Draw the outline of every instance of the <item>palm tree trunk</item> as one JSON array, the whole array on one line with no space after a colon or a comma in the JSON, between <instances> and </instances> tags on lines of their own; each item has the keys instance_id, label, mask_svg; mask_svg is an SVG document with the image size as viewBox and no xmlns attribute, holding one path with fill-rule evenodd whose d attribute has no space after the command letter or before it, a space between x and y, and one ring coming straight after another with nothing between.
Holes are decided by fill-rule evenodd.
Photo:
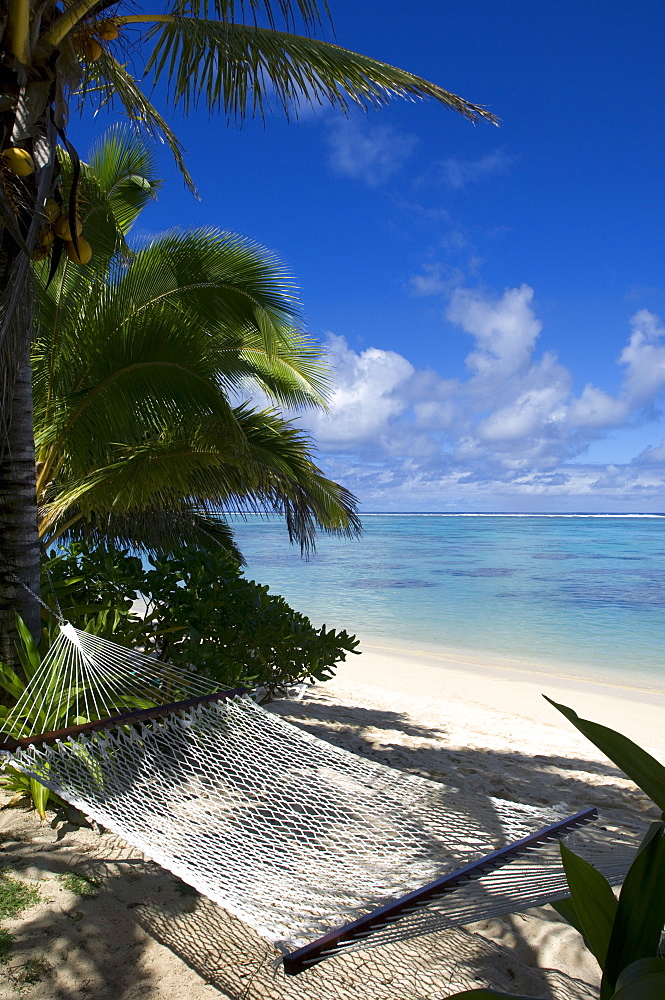
<instances>
[{"instance_id":1,"label":"palm tree trunk","mask_svg":"<svg viewBox=\"0 0 665 1000\"><path fill-rule=\"evenodd\" d=\"M43 218L40 208L51 191L56 160L56 129L46 113L53 94L44 90L51 85L45 80L30 83L20 88L16 80L11 91L17 98L16 106L0 116L0 130L3 147L19 143L30 148L37 168L33 175L19 179L4 178L0 195L2 214L7 227L0 229L0 659L15 667L18 660L15 647L15 614L20 614L32 634L37 637L40 625L40 607L26 587L39 594L40 570L40 548L37 523L36 480L32 398L31 347L33 323L33 291L31 269L31 256Z\"/></svg>"},{"instance_id":2,"label":"palm tree trunk","mask_svg":"<svg viewBox=\"0 0 665 1000\"><path fill-rule=\"evenodd\" d=\"M21 584L25 584L39 594L39 545L35 483L35 456L33 426L30 351L31 333L30 284L18 248L10 239L5 239L0 254L0 280L5 296L13 282L21 281L23 285L21 298L3 326L6 339L12 345L11 364L5 353L5 380L1 418L0 457L0 660L15 666L17 658L14 644L16 611L20 614L34 635L38 635L40 618L38 605Z\"/></svg>"}]
</instances>

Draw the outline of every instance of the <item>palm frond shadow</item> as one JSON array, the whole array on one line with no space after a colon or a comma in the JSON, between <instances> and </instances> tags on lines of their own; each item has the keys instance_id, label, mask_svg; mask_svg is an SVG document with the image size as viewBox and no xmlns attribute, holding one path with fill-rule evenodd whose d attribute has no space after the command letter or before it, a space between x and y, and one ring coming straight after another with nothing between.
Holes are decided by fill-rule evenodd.
<instances>
[{"instance_id":1,"label":"palm frond shadow","mask_svg":"<svg viewBox=\"0 0 665 1000\"><path fill-rule=\"evenodd\" d=\"M37 916L3 921L3 926L13 936L12 948L4 965L0 966L0 994L4 985L17 989L22 966L34 960L45 961L44 980L31 988L30 995L40 999L75 1000L83 996L90 1000L126 1000L139 995L149 997L156 980L151 964L142 962L149 940L134 913L133 899L138 890L145 895L173 893L173 877L156 866L139 859L126 859L121 848L116 859L111 851L101 858L86 853L90 848L73 849L73 841L67 837L75 828L56 815L58 841L47 845L3 838L3 861L13 871L37 880L43 902L53 903L46 910L41 909ZM94 888L91 897L69 896L61 900L59 877L74 874L86 878Z\"/></svg>"},{"instance_id":2,"label":"palm frond shadow","mask_svg":"<svg viewBox=\"0 0 665 1000\"><path fill-rule=\"evenodd\" d=\"M518 751L500 752L472 747L448 747L446 730L416 724L406 714L382 709L355 707L312 699L301 702L279 701L270 706L272 710L321 739L394 768L463 789L480 800L492 796L536 806L549 806L565 802L571 813L592 804L599 808L600 823L624 829L629 837L638 835L650 821L658 818L657 811L648 798L611 763L589 758L540 754L532 755ZM403 742L401 735L412 739Z\"/></svg>"},{"instance_id":3,"label":"palm frond shadow","mask_svg":"<svg viewBox=\"0 0 665 1000\"><path fill-rule=\"evenodd\" d=\"M205 980L231 1000L348 1000L441 1000L459 990L491 985L498 989L519 988L546 1000L590 1000L597 995L589 985L557 972L526 967L523 948L517 961L511 952L464 928L452 929L428 935L426 942L420 939L339 955L297 977L286 977L278 963L277 953L253 931L204 897L198 897L190 912L149 904L139 907L138 918L145 930L177 954Z\"/></svg>"},{"instance_id":4,"label":"palm frond shadow","mask_svg":"<svg viewBox=\"0 0 665 1000\"><path fill-rule=\"evenodd\" d=\"M170 873L138 855L130 855L120 839L104 836L93 849L68 838L68 824L59 828L60 841L47 846L4 839L4 857L17 871L28 870L34 878L76 873L101 884L97 898L76 900L67 906L57 905L34 919L12 922L14 964L40 954L48 954L53 966L52 978L43 984L46 996L69 1000L84 996L91 1000L134 1000L137 996L161 998L159 957L146 955L152 938L167 948L204 981L229 1000L407 1000L441 1000L459 989L490 985L497 989L515 989L549 1000L591 1000L597 996L589 984L554 971L529 968L529 944L523 939L517 947L503 948L465 928L450 929L369 950L345 953L295 978L286 978L277 963L277 952L245 924L193 890L187 891ZM183 971L182 996L194 983Z\"/></svg>"}]
</instances>

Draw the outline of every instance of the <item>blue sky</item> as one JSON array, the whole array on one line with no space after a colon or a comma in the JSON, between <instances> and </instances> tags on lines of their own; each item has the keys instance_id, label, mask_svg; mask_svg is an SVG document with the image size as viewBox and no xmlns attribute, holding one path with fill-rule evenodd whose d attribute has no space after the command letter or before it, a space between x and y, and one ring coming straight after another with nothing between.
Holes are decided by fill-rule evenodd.
<instances>
[{"instance_id":1,"label":"blue sky","mask_svg":"<svg viewBox=\"0 0 665 1000\"><path fill-rule=\"evenodd\" d=\"M345 119L325 108L288 125L279 114L234 130L204 112L168 116L185 146L202 201L190 197L165 153L159 156L166 182L158 200L142 217L146 233L178 225L211 225L240 232L275 251L299 281L307 329L329 347L337 385L328 415L306 414L298 419L316 438L322 468L357 494L364 510L665 511L665 277L663 273L665 76L662 68L665 34L662 4L651 0L633 4L611 0L466 0L465 4L332 1L337 43L416 72L498 114L502 126L472 125L434 102L396 102L386 109ZM81 149L106 121L77 123L71 131Z\"/></svg>"}]
</instances>

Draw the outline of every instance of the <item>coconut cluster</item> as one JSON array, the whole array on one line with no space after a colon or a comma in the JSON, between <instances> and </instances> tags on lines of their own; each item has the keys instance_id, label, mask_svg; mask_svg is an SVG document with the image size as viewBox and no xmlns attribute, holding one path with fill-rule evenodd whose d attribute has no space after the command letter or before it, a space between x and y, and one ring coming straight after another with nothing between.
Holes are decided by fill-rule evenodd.
<instances>
[{"instance_id":1,"label":"coconut cluster","mask_svg":"<svg viewBox=\"0 0 665 1000\"><path fill-rule=\"evenodd\" d=\"M60 206L54 199L50 198L44 204L42 212L48 223L40 229L35 255L36 259L44 259L49 253L56 238L64 241L64 249L67 256L71 261L77 264L88 264L92 257L92 248L83 235L83 226L80 218L76 217L75 226L78 248L74 242L68 215L61 212Z\"/></svg>"},{"instance_id":2,"label":"coconut cluster","mask_svg":"<svg viewBox=\"0 0 665 1000\"><path fill-rule=\"evenodd\" d=\"M77 245L75 245L68 215L62 212L60 205L53 198L48 198L42 207L41 212L45 222L39 229L33 256L33 260L42 260L49 256L56 239L63 241L66 255L73 262L79 264L88 264L92 257L92 248L82 234L83 228L81 221L77 215L75 224ZM30 152L20 147L7 147L0 155L0 161L3 169L19 177L26 178L35 172L35 164Z\"/></svg>"},{"instance_id":3,"label":"coconut cluster","mask_svg":"<svg viewBox=\"0 0 665 1000\"><path fill-rule=\"evenodd\" d=\"M119 32L118 26L113 19L96 22L93 26L86 26L75 34L72 40L75 48L79 55L88 63L96 61L102 54L103 50L102 41L112 41L118 38Z\"/></svg>"}]
</instances>

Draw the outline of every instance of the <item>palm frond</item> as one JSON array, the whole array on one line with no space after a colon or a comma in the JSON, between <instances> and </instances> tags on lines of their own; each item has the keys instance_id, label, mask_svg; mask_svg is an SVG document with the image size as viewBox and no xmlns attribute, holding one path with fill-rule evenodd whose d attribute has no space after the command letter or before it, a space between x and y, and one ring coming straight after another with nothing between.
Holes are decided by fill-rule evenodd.
<instances>
[{"instance_id":1,"label":"palm frond","mask_svg":"<svg viewBox=\"0 0 665 1000\"><path fill-rule=\"evenodd\" d=\"M256 512L276 511L285 515L290 536L305 551L311 550L317 530L352 536L361 530L353 495L325 477L313 462L311 440L273 410L255 411L245 404L233 410L239 427L244 435L245 449L230 449L223 425L214 417L192 419L154 439L110 449L108 463L76 477L61 477L51 485L50 497L41 509L42 536L50 542L64 530L83 522L96 525L98 531L108 518L122 519L125 525L148 510L161 510L167 519L170 512L177 516L194 508L214 519L222 509L232 508Z\"/></svg>"},{"instance_id":2,"label":"palm frond","mask_svg":"<svg viewBox=\"0 0 665 1000\"><path fill-rule=\"evenodd\" d=\"M119 549L128 548L147 555L169 555L182 547L194 547L205 551L214 546L218 546L229 552L238 563L244 564L245 560L236 543L232 528L221 515L213 516L195 506L187 508L184 504L181 510L167 512L157 507L133 513L129 516L96 512L86 519L78 518L57 537L61 543L84 539L96 546L110 545Z\"/></svg>"},{"instance_id":3,"label":"palm frond","mask_svg":"<svg viewBox=\"0 0 665 1000\"><path fill-rule=\"evenodd\" d=\"M231 544L230 534L218 517L222 508L283 513L292 539L308 552L318 530L354 535L359 529L355 497L325 477L314 461L312 441L274 410L256 411L247 404L232 406L231 395L259 388L285 405L324 405L328 374L322 350L295 324L301 309L290 277L273 255L235 234L208 230L168 233L137 249L128 260L97 254L92 268L63 267L53 283L41 282L38 334L33 346L34 416L39 465L40 535L46 541L78 535L162 551L183 544ZM92 243L99 227L111 222L123 237L111 204L114 196L125 224L135 217L148 191L125 198L124 185L135 169L149 175L151 159L117 130L98 147L98 162L82 168L79 208ZM62 168L66 186L69 167L65 157Z\"/></svg>"},{"instance_id":4,"label":"palm frond","mask_svg":"<svg viewBox=\"0 0 665 1000\"><path fill-rule=\"evenodd\" d=\"M262 16L272 29L276 26L278 16L289 30L296 22L296 18L300 18L306 30L310 31L322 24L323 20L330 21L328 5L324 0L320 9L315 0L277 0L276 4L267 0L239 0L184 0L172 0L170 7L171 13L206 18L211 15L222 22L233 23L251 21L255 22Z\"/></svg>"},{"instance_id":5,"label":"palm frond","mask_svg":"<svg viewBox=\"0 0 665 1000\"><path fill-rule=\"evenodd\" d=\"M245 383L250 394L258 387L272 400L280 405L290 407L313 407L324 409L331 390L331 380L330 371L325 360L325 352L297 330L288 331L294 335L292 342L281 345L279 351L270 356L261 348L251 344L251 335L243 339L236 361L236 371L240 374L242 365L246 366Z\"/></svg>"},{"instance_id":6,"label":"palm frond","mask_svg":"<svg viewBox=\"0 0 665 1000\"><path fill-rule=\"evenodd\" d=\"M273 96L288 116L303 104L312 105L330 104L347 112L353 104L366 108L385 105L394 97L414 99L431 98L451 108L473 122L483 119L497 125L497 119L492 113L416 75L371 58L316 39L256 26L177 15L169 22L162 22L152 27L145 37L155 39L155 46L145 69L158 81L166 74L172 100L187 113L191 107L203 102L210 111L222 111L231 118L241 119L249 113L263 115Z\"/></svg>"},{"instance_id":7,"label":"palm frond","mask_svg":"<svg viewBox=\"0 0 665 1000\"><path fill-rule=\"evenodd\" d=\"M131 295L139 310L167 303L176 307L186 301L187 307L195 311L206 327L236 330L248 324L260 330L257 312L265 317L261 331L263 345L285 323L291 324L300 316L300 306L293 281L277 258L264 248L237 234L208 228L191 230L173 230L139 246L131 270L120 275L113 293Z\"/></svg>"},{"instance_id":8,"label":"palm frond","mask_svg":"<svg viewBox=\"0 0 665 1000\"><path fill-rule=\"evenodd\" d=\"M185 165L184 158L184 148L162 116L143 93L136 81L105 48L97 61L87 63L85 75L80 87L80 96L89 102L96 93L99 108L107 107L113 110L118 101L131 121L138 129L143 130L153 138L166 141L187 186L194 195L198 197L194 183Z\"/></svg>"},{"instance_id":9,"label":"palm frond","mask_svg":"<svg viewBox=\"0 0 665 1000\"><path fill-rule=\"evenodd\" d=\"M94 181L105 198L118 226L127 234L135 220L151 199L155 198L162 182L157 177L157 162L154 149L136 131L127 125L115 124L103 134L91 148L88 159L87 177Z\"/></svg>"}]
</instances>

